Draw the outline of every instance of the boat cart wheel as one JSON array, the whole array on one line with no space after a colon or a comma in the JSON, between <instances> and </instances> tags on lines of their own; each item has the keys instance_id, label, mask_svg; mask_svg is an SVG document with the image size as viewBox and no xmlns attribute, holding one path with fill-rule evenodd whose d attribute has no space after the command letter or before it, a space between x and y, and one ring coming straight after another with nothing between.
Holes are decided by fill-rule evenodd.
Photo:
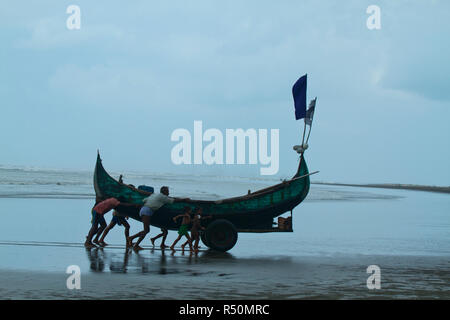
<instances>
[{"instance_id":1,"label":"boat cart wheel","mask_svg":"<svg viewBox=\"0 0 450 320\"><path fill-rule=\"evenodd\" d=\"M204 235L206 242L205 244L210 248L219 251L225 252L233 248L237 241L238 237L238 233L234 225L230 221L223 219L218 219L209 224L204 233Z\"/></svg>"}]
</instances>

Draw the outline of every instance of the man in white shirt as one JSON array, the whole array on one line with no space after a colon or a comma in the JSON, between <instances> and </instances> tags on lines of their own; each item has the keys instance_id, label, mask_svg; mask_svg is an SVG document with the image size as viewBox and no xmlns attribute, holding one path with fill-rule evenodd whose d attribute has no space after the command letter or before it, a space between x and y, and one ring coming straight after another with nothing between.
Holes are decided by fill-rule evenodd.
<instances>
[{"instance_id":1,"label":"man in white shirt","mask_svg":"<svg viewBox=\"0 0 450 320\"><path fill-rule=\"evenodd\" d=\"M144 207L146 207L150 208L153 213L165 204L173 203L175 200L174 198L167 196L169 195L169 191L168 187L164 186L160 188L160 192L158 195L154 193L148 197L143 199L144 203ZM147 213L142 213L145 214L149 214Z\"/></svg>"},{"instance_id":2,"label":"man in white shirt","mask_svg":"<svg viewBox=\"0 0 450 320\"><path fill-rule=\"evenodd\" d=\"M131 243L135 238L139 237L138 241L134 244L133 248L136 250L140 250L142 249L139 245L141 242L150 231L150 224L151 216L161 207L166 204L174 203L176 201L182 201L188 199L173 198L169 196L169 189L166 185L160 188L160 194L153 194L148 197L143 199L144 204L139 213L145 229L129 238Z\"/></svg>"}]
</instances>

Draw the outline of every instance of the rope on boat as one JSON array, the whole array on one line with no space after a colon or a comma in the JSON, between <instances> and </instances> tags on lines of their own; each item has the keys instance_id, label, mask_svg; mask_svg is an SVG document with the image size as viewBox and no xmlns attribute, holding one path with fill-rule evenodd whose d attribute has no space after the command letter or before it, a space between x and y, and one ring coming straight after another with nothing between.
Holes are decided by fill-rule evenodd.
<instances>
[{"instance_id":1,"label":"rope on boat","mask_svg":"<svg viewBox=\"0 0 450 320\"><path fill-rule=\"evenodd\" d=\"M307 175L303 175L292 179L286 182L293 181L299 179L304 178L311 175L319 173L321 171L314 171L314 172L306 174Z\"/></svg>"}]
</instances>

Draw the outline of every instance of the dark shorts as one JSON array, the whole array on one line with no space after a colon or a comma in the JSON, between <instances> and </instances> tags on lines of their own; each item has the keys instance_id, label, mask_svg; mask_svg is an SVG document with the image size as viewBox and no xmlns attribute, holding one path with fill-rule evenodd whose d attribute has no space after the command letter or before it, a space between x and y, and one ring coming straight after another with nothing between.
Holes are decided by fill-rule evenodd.
<instances>
[{"instance_id":1,"label":"dark shorts","mask_svg":"<svg viewBox=\"0 0 450 320\"><path fill-rule=\"evenodd\" d=\"M190 226L185 224L183 225L182 225L179 227L178 234L182 236L187 235L188 233L189 227Z\"/></svg>"},{"instance_id":2,"label":"dark shorts","mask_svg":"<svg viewBox=\"0 0 450 320\"><path fill-rule=\"evenodd\" d=\"M125 218L125 217L115 215L114 217L113 215L111 222L113 222L120 226L122 225L126 225L127 223L127 222Z\"/></svg>"},{"instance_id":3,"label":"dark shorts","mask_svg":"<svg viewBox=\"0 0 450 320\"><path fill-rule=\"evenodd\" d=\"M100 224L102 225L106 225L106 222L104 218L104 215L97 213L93 208L91 212L92 216L92 220L91 221L92 225L96 225Z\"/></svg>"}]
</instances>

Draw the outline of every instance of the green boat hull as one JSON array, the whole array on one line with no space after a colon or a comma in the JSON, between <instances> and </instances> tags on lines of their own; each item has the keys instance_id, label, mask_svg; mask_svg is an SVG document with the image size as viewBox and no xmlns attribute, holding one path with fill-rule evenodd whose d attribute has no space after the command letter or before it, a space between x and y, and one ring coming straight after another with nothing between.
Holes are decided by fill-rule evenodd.
<instances>
[{"instance_id":1,"label":"green boat hull","mask_svg":"<svg viewBox=\"0 0 450 320\"><path fill-rule=\"evenodd\" d=\"M309 191L310 183L309 173L305 159L302 157L296 174L292 179L259 191L254 192L244 196L214 201L198 200L188 200L164 205L152 216L151 225L176 231L179 225L173 222L173 217L182 213L185 206L193 208L201 207L205 215L212 215L212 220L225 219L233 223L238 230L255 231L272 229L274 218L292 210L305 199ZM150 194L117 181L106 172L98 154L94 175L94 185L96 196L105 199L113 196L121 201L138 205L142 205L142 200ZM119 206L118 211L120 215L127 216L140 221L139 207Z\"/></svg>"}]
</instances>

